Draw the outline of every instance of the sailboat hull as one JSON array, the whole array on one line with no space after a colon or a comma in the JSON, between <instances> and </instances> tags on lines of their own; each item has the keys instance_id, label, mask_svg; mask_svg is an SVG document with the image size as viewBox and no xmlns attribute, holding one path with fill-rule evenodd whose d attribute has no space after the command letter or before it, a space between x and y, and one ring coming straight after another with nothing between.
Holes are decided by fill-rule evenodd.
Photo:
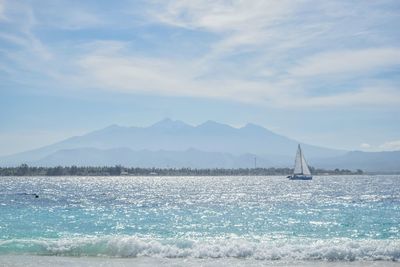
<instances>
[{"instance_id":1,"label":"sailboat hull","mask_svg":"<svg viewBox=\"0 0 400 267\"><path fill-rule=\"evenodd\" d=\"M291 175L293 176L289 176L287 177L291 180L312 180L312 176L310 175Z\"/></svg>"}]
</instances>

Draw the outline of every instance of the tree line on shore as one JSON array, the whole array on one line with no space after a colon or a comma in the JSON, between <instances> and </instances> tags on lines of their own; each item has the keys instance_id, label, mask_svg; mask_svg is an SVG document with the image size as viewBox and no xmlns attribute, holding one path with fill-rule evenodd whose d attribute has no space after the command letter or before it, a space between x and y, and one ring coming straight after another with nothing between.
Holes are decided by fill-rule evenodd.
<instances>
[{"instance_id":1,"label":"tree line on shore","mask_svg":"<svg viewBox=\"0 0 400 267\"><path fill-rule=\"evenodd\" d=\"M230 169L222 168L153 168L125 167L119 165L113 166L68 166L42 167L28 166L27 164L23 164L17 167L0 167L0 176L119 176L123 175L140 176L220 176L259 175L289 175L293 173L293 168L234 168ZM363 174L362 170L353 171L346 169L340 169L328 170L310 167L310 170L313 175L346 175Z\"/></svg>"}]
</instances>

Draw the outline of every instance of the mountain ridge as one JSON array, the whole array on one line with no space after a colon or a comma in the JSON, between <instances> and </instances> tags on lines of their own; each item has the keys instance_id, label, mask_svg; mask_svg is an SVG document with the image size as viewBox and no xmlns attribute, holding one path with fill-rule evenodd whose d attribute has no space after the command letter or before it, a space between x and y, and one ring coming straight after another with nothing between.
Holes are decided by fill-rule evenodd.
<instances>
[{"instance_id":1,"label":"mountain ridge","mask_svg":"<svg viewBox=\"0 0 400 267\"><path fill-rule=\"evenodd\" d=\"M23 163L40 164L52 164L63 165L68 162L80 163L72 159L80 158L82 162L95 162L88 160L97 157L96 153L101 154L103 158L99 163L108 165L120 162L125 162L125 158L117 154L113 149L120 149L120 154L128 153L124 157L141 158L147 158L148 162L142 160L141 164L157 167L156 163L165 166L167 161L171 166L175 161L177 165L182 166L183 162L189 167L200 166L227 167L243 166L250 167L254 165L254 157L257 157L258 164L265 163L264 167L291 166L297 146L300 143L310 164L316 167L324 167L330 164L340 164L334 167L366 165L365 167L369 168L368 164L363 164L363 157L369 162L374 159L368 154L356 154L343 150L338 150L320 147L302 143L287 137L275 133L261 126L251 123L237 128L210 120L195 126L179 121L166 118L146 127L127 127L114 124L79 136L74 136L53 144L36 149L0 158L0 166L14 166ZM202 165L198 162L203 162L200 155L214 160ZM388 162L390 157L383 153L380 157L385 157ZM165 163L158 157L163 154ZM186 161L182 161L184 157L188 157ZM189 154L188 149L194 149ZM82 157L83 153L89 159ZM397 158L397 153L392 155ZM67 153L71 159L66 157ZM151 162L153 156L154 162ZM66 151L70 151L69 155Z\"/></svg>"},{"instance_id":2,"label":"mountain ridge","mask_svg":"<svg viewBox=\"0 0 400 267\"><path fill-rule=\"evenodd\" d=\"M247 124L245 127L237 128L210 120L196 126L193 126L180 121L174 121L170 119L165 119L146 127L126 127L113 124L104 128L93 131L80 136L74 136L58 142L36 149L0 158L2 160L22 157L23 160L28 160L32 157L37 159L55 151L61 149L69 148L90 147L104 149L116 147L128 147L135 150L147 149L152 150L184 150L191 147L204 151L217 152L228 152L234 154L252 153L259 154L269 153L270 154L291 155L298 143L297 141L274 133L260 126L253 124ZM313 150L324 150L329 156L342 154L343 151L317 147L311 145L303 144L312 157Z\"/></svg>"}]
</instances>

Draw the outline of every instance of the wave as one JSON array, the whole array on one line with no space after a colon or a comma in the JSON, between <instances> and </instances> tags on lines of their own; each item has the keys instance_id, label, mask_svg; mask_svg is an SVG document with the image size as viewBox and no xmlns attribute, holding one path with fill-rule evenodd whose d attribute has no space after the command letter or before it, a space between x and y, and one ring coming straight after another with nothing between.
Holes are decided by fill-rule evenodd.
<instances>
[{"instance_id":1,"label":"wave","mask_svg":"<svg viewBox=\"0 0 400 267\"><path fill-rule=\"evenodd\" d=\"M176 239L160 239L125 236L104 236L102 237L80 237L56 239L26 239L0 240L0 254L23 254L69 256L94 256L117 257L138 257L142 256L168 258L250 258L258 260L295 260L355 261L360 260L364 261L377 260L400 261L400 240L359 240L341 239L319 240L301 239L293 241L254 241L231 238L222 238L198 240Z\"/></svg>"}]
</instances>

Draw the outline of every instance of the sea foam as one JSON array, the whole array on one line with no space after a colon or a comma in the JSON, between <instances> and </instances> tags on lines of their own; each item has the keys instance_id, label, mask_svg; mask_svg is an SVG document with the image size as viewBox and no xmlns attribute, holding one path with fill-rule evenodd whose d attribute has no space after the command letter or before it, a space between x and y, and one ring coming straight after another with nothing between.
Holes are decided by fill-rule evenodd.
<instances>
[{"instance_id":1,"label":"sea foam","mask_svg":"<svg viewBox=\"0 0 400 267\"><path fill-rule=\"evenodd\" d=\"M368 261L373 260L400 261L400 240L361 240L339 239L319 240L303 239L287 241L267 241L224 238L208 240L161 239L126 236L105 236L103 237L79 237L56 239L19 239L0 241L0 254L7 254L12 253L36 255L79 256L96 256L126 258L145 256L163 258L249 258L257 260L279 260L294 261L298 260L307 261L313 260L336 261Z\"/></svg>"}]
</instances>

